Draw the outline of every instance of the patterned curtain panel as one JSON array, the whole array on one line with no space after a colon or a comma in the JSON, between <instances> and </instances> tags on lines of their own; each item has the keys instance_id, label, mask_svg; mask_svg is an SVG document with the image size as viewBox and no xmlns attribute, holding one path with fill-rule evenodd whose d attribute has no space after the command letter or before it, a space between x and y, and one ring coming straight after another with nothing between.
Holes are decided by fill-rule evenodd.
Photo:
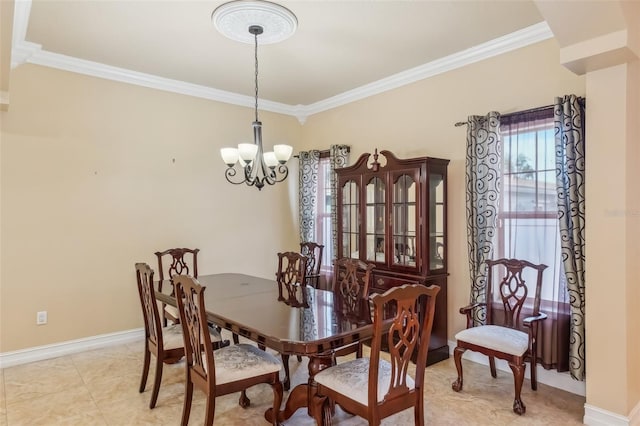
<instances>
[{"instance_id":1,"label":"patterned curtain panel","mask_svg":"<svg viewBox=\"0 0 640 426\"><path fill-rule=\"evenodd\" d=\"M585 377L585 261L584 253L585 245L585 144L584 131L585 127L584 100L573 95L569 95L562 98L556 98L554 103L556 160L556 171L561 249L561 255L565 270L571 308L570 343L569 349L570 371L573 378L582 381Z\"/></svg>"},{"instance_id":2,"label":"patterned curtain panel","mask_svg":"<svg viewBox=\"0 0 640 426\"><path fill-rule=\"evenodd\" d=\"M349 159L349 145L333 145L330 147L331 189L331 194L333 194L334 198L337 193L337 176L334 169L345 167L348 163ZM332 242L333 250L331 250L334 260L337 254L338 241L337 226L337 212L335 208L331 208L331 220Z\"/></svg>"},{"instance_id":3,"label":"patterned curtain panel","mask_svg":"<svg viewBox=\"0 0 640 426\"><path fill-rule=\"evenodd\" d=\"M496 233L497 219L500 195L502 160L499 129L500 125L500 113L491 111L487 116L468 116L467 128L466 177L466 197L467 229L471 286L470 302L485 302L485 282L487 273L484 261L493 255L494 238ZM483 309L474 311L474 320L476 324L483 324L487 312Z\"/></svg>"},{"instance_id":4,"label":"patterned curtain panel","mask_svg":"<svg viewBox=\"0 0 640 426\"><path fill-rule=\"evenodd\" d=\"M299 152L299 208L300 242L316 241L316 228L315 223L317 216L317 199L318 177L318 169L320 158L320 151L314 150Z\"/></svg>"}]
</instances>

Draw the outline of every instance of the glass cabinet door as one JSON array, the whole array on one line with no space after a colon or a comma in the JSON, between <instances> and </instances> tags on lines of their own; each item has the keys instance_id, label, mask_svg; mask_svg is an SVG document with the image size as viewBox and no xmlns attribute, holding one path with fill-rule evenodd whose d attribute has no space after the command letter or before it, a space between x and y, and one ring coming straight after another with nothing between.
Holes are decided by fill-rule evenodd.
<instances>
[{"instance_id":1,"label":"glass cabinet door","mask_svg":"<svg viewBox=\"0 0 640 426\"><path fill-rule=\"evenodd\" d=\"M401 174L395 181L393 187L392 211L393 219L392 227L393 233L393 250L392 263L395 265L416 267L417 245L416 237L417 233L417 212L416 208L417 190L417 185L412 174Z\"/></svg>"},{"instance_id":2,"label":"glass cabinet door","mask_svg":"<svg viewBox=\"0 0 640 426\"><path fill-rule=\"evenodd\" d=\"M432 270L444 268L445 262L445 219L446 221L444 177L442 173L429 173L429 247L429 269Z\"/></svg>"},{"instance_id":3,"label":"glass cabinet door","mask_svg":"<svg viewBox=\"0 0 640 426\"><path fill-rule=\"evenodd\" d=\"M350 180L345 183L342 189L342 225L341 229L342 249L342 257L359 258L359 241L360 235L359 212L359 188L355 181Z\"/></svg>"},{"instance_id":4,"label":"glass cabinet door","mask_svg":"<svg viewBox=\"0 0 640 426\"><path fill-rule=\"evenodd\" d=\"M385 184L383 180L378 177L374 177L367 183L366 190L366 256L365 261L385 263L385 231L386 227L385 212Z\"/></svg>"}]
</instances>

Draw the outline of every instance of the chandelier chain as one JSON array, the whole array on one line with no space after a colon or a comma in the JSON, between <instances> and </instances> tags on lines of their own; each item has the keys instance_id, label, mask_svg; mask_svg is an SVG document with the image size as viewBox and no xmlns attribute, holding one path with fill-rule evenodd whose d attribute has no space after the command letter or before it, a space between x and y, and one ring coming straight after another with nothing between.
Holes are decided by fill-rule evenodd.
<instances>
[{"instance_id":1,"label":"chandelier chain","mask_svg":"<svg viewBox=\"0 0 640 426\"><path fill-rule=\"evenodd\" d=\"M255 45L254 56L255 58L255 121L259 121L258 118L258 33L254 33Z\"/></svg>"}]
</instances>

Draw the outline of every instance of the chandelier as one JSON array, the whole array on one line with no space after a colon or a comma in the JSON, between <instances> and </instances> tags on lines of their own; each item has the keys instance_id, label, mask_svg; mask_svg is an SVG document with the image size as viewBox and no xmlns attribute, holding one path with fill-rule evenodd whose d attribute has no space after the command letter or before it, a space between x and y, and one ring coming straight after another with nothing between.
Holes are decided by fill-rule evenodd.
<instances>
[{"instance_id":1,"label":"chandelier","mask_svg":"<svg viewBox=\"0 0 640 426\"><path fill-rule=\"evenodd\" d=\"M227 181L233 184L240 184L244 183L249 186L254 186L260 190L267 184L272 185L285 180L288 175L288 169L286 165L292 154L292 147L288 145L273 145L273 151L264 152L262 141L262 124L258 117L258 36L262 37L262 44L274 43L283 40L291 35L297 27L297 20L294 14L285 8L276 4L264 1L256 1L236 0L222 5L214 10L212 17L215 26L222 34L234 40L246 43L254 42L255 74L255 92L254 99L255 119L252 124L254 138L253 143L240 143L237 148L221 148L221 156L227 167L225 174Z\"/></svg>"}]
</instances>

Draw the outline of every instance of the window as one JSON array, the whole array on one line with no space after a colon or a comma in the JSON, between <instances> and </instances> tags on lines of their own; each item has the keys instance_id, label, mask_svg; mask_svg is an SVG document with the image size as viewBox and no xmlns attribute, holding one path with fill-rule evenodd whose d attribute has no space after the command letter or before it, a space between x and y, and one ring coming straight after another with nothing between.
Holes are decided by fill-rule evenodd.
<instances>
[{"instance_id":1,"label":"window","mask_svg":"<svg viewBox=\"0 0 640 426\"><path fill-rule=\"evenodd\" d=\"M498 226L497 257L525 259L533 263L542 263L548 266L543 275L542 300L551 301L564 300L566 292L564 285L564 273L560 259L560 245L558 227L558 214L556 186L555 147L553 108L548 108L540 110L515 114L501 118L501 128L503 155L503 175ZM535 283L535 277L524 277L529 283Z\"/></svg>"}]
</instances>

